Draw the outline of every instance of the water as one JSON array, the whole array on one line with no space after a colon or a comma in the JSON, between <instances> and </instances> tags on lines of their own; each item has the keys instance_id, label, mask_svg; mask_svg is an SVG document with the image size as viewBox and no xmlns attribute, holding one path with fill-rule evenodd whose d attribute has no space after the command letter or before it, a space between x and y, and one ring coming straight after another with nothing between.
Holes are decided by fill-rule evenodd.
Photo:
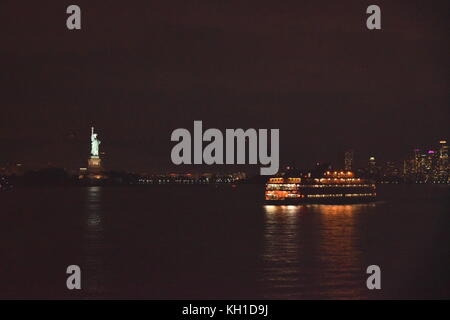
<instances>
[{"instance_id":1,"label":"water","mask_svg":"<svg viewBox=\"0 0 450 320\"><path fill-rule=\"evenodd\" d=\"M262 186L181 186L26 188L0 193L0 298L137 298L141 299L188 298L213 299L233 298L306 299L450 298L450 230L448 186L379 186L380 199L376 203L351 205L264 206L262 202ZM82 291L66 290L66 267L74 263L82 268ZM369 291L366 287L366 267L373 264L380 265L382 273L382 291Z\"/></svg>"}]
</instances>

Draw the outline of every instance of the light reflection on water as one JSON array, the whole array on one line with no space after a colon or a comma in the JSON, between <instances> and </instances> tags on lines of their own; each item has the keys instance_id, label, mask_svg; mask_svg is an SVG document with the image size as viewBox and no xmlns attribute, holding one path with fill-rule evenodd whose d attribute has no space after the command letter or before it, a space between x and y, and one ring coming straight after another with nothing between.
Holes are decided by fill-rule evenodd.
<instances>
[{"instance_id":1,"label":"light reflection on water","mask_svg":"<svg viewBox=\"0 0 450 320\"><path fill-rule=\"evenodd\" d=\"M270 298L363 298L366 291L365 282L365 271L361 261L361 238L358 229L358 215L364 214L366 210L375 204L358 204L356 205L312 205L290 206L265 206L264 241L263 258L263 268L260 281L266 288L265 292L271 292Z\"/></svg>"},{"instance_id":2,"label":"light reflection on water","mask_svg":"<svg viewBox=\"0 0 450 320\"><path fill-rule=\"evenodd\" d=\"M449 251L448 186L386 186L383 200L370 205L345 205L261 206L261 186L241 185L238 189L174 186L147 188L126 187L56 188L20 188L2 197L0 242L9 247L2 251L1 285L0 297L13 298L127 298L161 299L166 298L205 299L314 298L347 298L446 299L450 296L447 277L450 266ZM80 265L82 272L82 288L80 292L68 291L65 286L65 268L70 264ZM382 269L382 290L375 292L366 288L366 267L377 263Z\"/></svg>"},{"instance_id":3,"label":"light reflection on water","mask_svg":"<svg viewBox=\"0 0 450 320\"><path fill-rule=\"evenodd\" d=\"M96 295L97 296L103 292L105 288L104 283L104 243L104 236L103 215L101 203L102 199L102 188L98 186L92 186L87 188L86 189L86 196L84 236L84 263L82 268L84 284L84 288L88 294Z\"/></svg>"}]
</instances>

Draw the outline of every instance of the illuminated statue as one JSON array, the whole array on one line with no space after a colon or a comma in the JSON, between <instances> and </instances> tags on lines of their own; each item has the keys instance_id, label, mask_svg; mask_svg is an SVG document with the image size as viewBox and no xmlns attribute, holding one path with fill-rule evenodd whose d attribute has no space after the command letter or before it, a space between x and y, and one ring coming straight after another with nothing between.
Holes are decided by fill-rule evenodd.
<instances>
[{"instance_id":1,"label":"illuminated statue","mask_svg":"<svg viewBox=\"0 0 450 320\"><path fill-rule=\"evenodd\" d=\"M99 146L101 142L97 137L98 136L95 132L94 134L94 129L92 126L91 131L91 156L94 157L98 158L99 156Z\"/></svg>"}]
</instances>

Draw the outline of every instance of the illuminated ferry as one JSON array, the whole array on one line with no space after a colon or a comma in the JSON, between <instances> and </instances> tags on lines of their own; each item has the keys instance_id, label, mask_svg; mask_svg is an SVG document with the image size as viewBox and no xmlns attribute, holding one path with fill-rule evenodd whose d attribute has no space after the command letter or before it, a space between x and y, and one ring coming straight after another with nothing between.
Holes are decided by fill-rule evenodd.
<instances>
[{"instance_id":1,"label":"illuminated ferry","mask_svg":"<svg viewBox=\"0 0 450 320\"><path fill-rule=\"evenodd\" d=\"M266 184L265 193L265 200L266 204L277 204L281 205L311 203L354 203L375 201L376 197L376 186L368 180L355 177L354 173L350 171L326 171L321 176L313 178L308 176L304 177L276 177L270 178Z\"/></svg>"}]
</instances>

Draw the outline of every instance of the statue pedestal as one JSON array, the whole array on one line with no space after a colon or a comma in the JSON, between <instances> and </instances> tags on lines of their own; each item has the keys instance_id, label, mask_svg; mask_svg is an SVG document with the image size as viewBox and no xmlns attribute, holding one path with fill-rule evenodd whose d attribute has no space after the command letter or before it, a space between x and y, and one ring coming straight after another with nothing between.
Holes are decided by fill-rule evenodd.
<instances>
[{"instance_id":1,"label":"statue pedestal","mask_svg":"<svg viewBox=\"0 0 450 320\"><path fill-rule=\"evenodd\" d=\"M106 178L104 174L103 175L103 170L101 162L101 158L92 156L88 160L88 167L84 172L80 172L80 179L86 179L90 181L99 180L105 179Z\"/></svg>"},{"instance_id":2,"label":"statue pedestal","mask_svg":"<svg viewBox=\"0 0 450 320\"><path fill-rule=\"evenodd\" d=\"M101 159L100 158L92 157L89 159L88 160L88 172L93 174L97 174L101 173L102 169L101 163Z\"/></svg>"}]
</instances>

